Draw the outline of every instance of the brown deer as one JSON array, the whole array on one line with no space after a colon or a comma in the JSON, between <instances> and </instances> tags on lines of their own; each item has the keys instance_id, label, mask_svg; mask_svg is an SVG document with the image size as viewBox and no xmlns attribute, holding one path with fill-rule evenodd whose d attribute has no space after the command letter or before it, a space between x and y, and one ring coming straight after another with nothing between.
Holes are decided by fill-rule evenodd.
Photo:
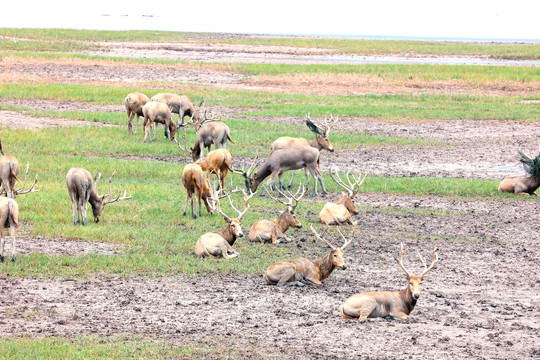
<instances>
[{"instance_id":1,"label":"brown deer","mask_svg":"<svg viewBox=\"0 0 540 360\"><path fill-rule=\"evenodd\" d=\"M309 112L306 116L306 124L311 131L316 135L316 139L308 140L304 138L284 137L279 138L272 143L272 151L278 149L287 148L295 146L310 146L318 149L319 151L324 149L334 153L334 148L330 142L328 137L331 129L339 119L337 118L330 117L331 124L328 120L323 123L311 120ZM294 170L288 187L291 189L296 172Z\"/></svg>"},{"instance_id":2,"label":"brown deer","mask_svg":"<svg viewBox=\"0 0 540 360\"><path fill-rule=\"evenodd\" d=\"M77 168L71 168L66 175L66 181L69 194L72 201L73 217L73 224L79 223L81 215L83 225L87 225L87 205L90 201L95 222L98 223L104 206L115 202L132 198L132 195L126 196L127 190L124 191L124 194L121 198L121 187L119 187L119 192L116 198L112 197L111 182L116 170L109 178L109 193L105 195L98 195L98 184L102 174L99 171L93 184L92 177L88 171L79 167Z\"/></svg>"},{"instance_id":3,"label":"brown deer","mask_svg":"<svg viewBox=\"0 0 540 360\"><path fill-rule=\"evenodd\" d=\"M19 213L19 208L17 202L13 199L2 197L0 197L0 262L4 262L4 256L5 236L4 231L7 227L11 229L12 244L11 253L11 261L14 262L15 260L16 227L19 227L18 217Z\"/></svg>"},{"instance_id":4,"label":"brown deer","mask_svg":"<svg viewBox=\"0 0 540 360\"><path fill-rule=\"evenodd\" d=\"M524 175L507 177L501 181L498 190L500 192L506 192L531 195L538 195L534 192L540 187L540 154L533 159L528 157L520 151L518 154L518 159L522 164L527 175Z\"/></svg>"},{"instance_id":5,"label":"brown deer","mask_svg":"<svg viewBox=\"0 0 540 360\"><path fill-rule=\"evenodd\" d=\"M260 241L261 243L270 242L274 244L281 242L288 242L292 241L284 234L290 227L297 228L302 228L302 224L297 218L294 212L299 202L305 193L305 187L300 186L298 190L294 195L287 190L288 196L279 190L280 194L285 197L286 201L285 201L273 196L269 191L268 193L271 198L287 207L287 209L281 212L278 217L272 221L266 220L260 220L253 224L249 233L249 239L252 241Z\"/></svg>"},{"instance_id":6,"label":"brown deer","mask_svg":"<svg viewBox=\"0 0 540 360\"><path fill-rule=\"evenodd\" d=\"M342 197L335 203L326 203L321 211L319 215L319 221L324 224L329 225L338 225L349 224L353 225L352 216L358 214L358 211L355 204L354 199L365 179L367 175L363 177L360 174L356 179L352 176L353 181L352 182L349 176L349 172L347 172L346 177L349 185L346 185L344 181L340 177L338 173L334 169L335 178L331 169L328 174L336 183L347 191L346 193L342 193Z\"/></svg>"},{"instance_id":7,"label":"brown deer","mask_svg":"<svg viewBox=\"0 0 540 360\"><path fill-rule=\"evenodd\" d=\"M213 210L221 215L227 223L227 226L222 230L218 232L211 232L204 234L198 239L195 250L195 255L203 257L208 256L216 258L227 258L240 256L232 247L237 238L244 236L241 226L243 218L249 207L249 200L253 197L254 193L247 195L245 191L236 189L232 192L242 192L245 202L245 206L242 212L238 211L234 206L229 193L220 195L214 190L211 202L213 207ZM238 214L238 218L231 218L221 210L219 198L227 196L232 207Z\"/></svg>"},{"instance_id":8,"label":"brown deer","mask_svg":"<svg viewBox=\"0 0 540 360\"><path fill-rule=\"evenodd\" d=\"M29 169L29 164L27 161L27 166L22 188L14 188L16 182L20 181L17 176L20 172L20 168L18 160L14 157L9 155L4 156L0 157L0 179L2 187L0 193L6 192L7 197L14 199L13 198L17 195L25 194L31 192L36 192L40 191L34 188L38 180L38 175L36 174L34 182L32 186L28 190L24 190Z\"/></svg>"},{"instance_id":9,"label":"brown deer","mask_svg":"<svg viewBox=\"0 0 540 360\"><path fill-rule=\"evenodd\" d=\"M345 242L342 247L335 247L315 231L312 225L311 229L317 239L321 240L331 248L330 252L321 258L316 260L301 258L278 262L270 266L265 272L264 277L267 283L273 285L280 285L289 286L291 285L302 286L310 284L321 285L323 280L329 277L335 268L345 270L346 268L343 257L343 252L352 240L347 240L339 230L338 231Z\"/></svg>"},{"instance_id":10,"label":"brown deer","mask_svg":"<svg viewBox=\"0 0 540 360\"><path fill-rule=\"evenodd\" d=\"M194 107L191 101L187 96L183 95L179 95L171 93L158 93L151 98L152 101L156 101L164 103L168 105L171 112L179 115L179 119L177 123L177 128L184 127L184 117L187 116L191 117L191 122L198 122L203 121L200 111L205 101L204 98L199 105L199 110Z\"/></svg>"},{"instance_id":11,"label":"brown deer","mask_svg":"<svg viewBox=\"0 0 540 360\"><path fill-rule=\"evenodd\" d=\"M197 198L199 216L202 216L201 201L203 201L209 214L213 214L213 209L210 204L211 192L209 181L202 168L197 164L189 164L184 167L182 175L182 182L186 190L186 199L183 214L185 217L188 204L188 201L191 201L191 215L193 219L197 218L197 211L194 212L193 207L193 194Z\"/></svg>"},{"instance_id":12,"label":"brown deer","mask_svg":"<svg viewBox=\"0 0 540 360\"><path fill-rule=\"evenodd\" d=\"M127 95L124 102L128 118L128 133L130 136L133 132L132 127L133 129L132 121L136 115L137 120L136 124L135 135L138 132L139 118L144 116L143 113L143 107L149 100L147 96L141 93L134 92Z\"/></svg>"},{"instance_id":13,"label":"brown deer","mask_svg":"<svg viewBox=\"0 0 540 360\"><path fill-rule=\"evenodd\" d=\"M143 106L143 112L144 120L143 125L145 130L145 134L144 141L146 144L148 133L153 125L154 129L154 142L156 139L156 123L161 123L165 125L165 133L169 140L173 140L177 142L175 135L177 131L177 127L171 117L171 113L167 105L163 103L154 101L151 101Z\"/></svg>"},{"instance_id":14,"label":"brown deer","mask_svg":"<svg viewBox=\"0 0 540 360\"><path fill-rule=\"evenodd\" d=\"M417 254L424 266L424 270L421 275L413 275L408 272L404 266L402 261L403 249L402 243L399 258L397 260L400 266L405 273L408 281L408 287L400 291L390 291L368 292L354 295L346 300L340 309L341 315L346 319L363 321L367 318L384 317L390 316L402 320L410 319L410 314L414 308L420 296L420 286L424 276L433 268L438 260L437 248L431 252L432 264L428 267L418 250Z\"/></svg>"}]
</instances>

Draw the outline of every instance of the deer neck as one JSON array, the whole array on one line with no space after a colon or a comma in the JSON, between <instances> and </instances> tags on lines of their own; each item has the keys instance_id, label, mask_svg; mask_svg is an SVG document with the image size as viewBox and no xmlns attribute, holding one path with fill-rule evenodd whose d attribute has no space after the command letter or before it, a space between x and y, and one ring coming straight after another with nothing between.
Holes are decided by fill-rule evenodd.
<instances>
[{"instance_id":1,"label":"deer neck","mask_svg":"<svg viewBox=\"0 0 540 360\"><path fill-rule=\"evenodd\" d=\"M267 162L266 161L260 169L254 176L254 180L261 182L267 177L271 174L271 167L269 163Z\"/></svg>"},{"instance_id":2,"label":"deer neck","mask_svg":"<svg viewBox=\"0 0 540 360\"><path fill-rule=\"evenodd\" d=\"M207 171L208 170L208 166L206 161L198 161L200 162L195 162L195 164L200 166L203 171Z\"/></svg>"},{"instance_id":3,"label":"deer neck","mask_svg":"<svg viewBox=\"0 0 540 360\"><path fill-rule=\"evenodd\" d=\"M329 277L333 271L335 267L332 262L332 251L329 252L329 253L319 259L312 261L319 270L321 278L321 281Z\"/></svg>"},{"instance_id":4,"label":"deer neck","mask_svg":"<svg viewBox=\"0 0 540 360\"><path fill-rule=\"evenodd\" d=\"M92 187L90 194L89 201L92 207L95 208L98 203L103 202L103 201L102 197L98 195L96 190L95 187Z\"/></svg>"},{"instance_id":5,"label":"deer neck","mask_svg":"<svg viewBox=\"0 0 540 360\"><path fill-rule=\"evenodd\" d=\"M284 233L288 230L290 226L288 221L287 218L288 213L287 212L283 212L277 219L273 220L273 222L279 230L283 233Z\"/></svg>"},{"instance_id":6,"label":"deer neck","mask_svg":"<svg viewBox=\"0 0 540 360\"><path fill-rule=\"evenodd\" d=\"M317 150L322 150L322 146L320 144L318 140L318 135L317 137L311 140L308 140L308 142L310 146L319 149Z\"/></svg>"},{"instance_id":7,"label":"deer neck","mask_svg":"<svg viewBox=\"0 0 540 360\"><path fill-rule=\"evenodd\" d=\"M529 193L531 194L537 190L540 186L540 178L532 176L530 178L529 189Z\"/></svg>"},{"instance_id":8,"label":"deer neck","mask_svg":"<svg viewBox=\"0 0 540 360\"><path fill-rule=\"evenodd\" d=\"M403 305L403 312L409 315L415 307L417 300L413 297L409 287L408 285L407 288L400 291L398 293Z\"/></svg>"},{"instance_id":9,"label":"deer neck","mask_svg":"<svg viewBox=\"0 0 540 360\"><path fill-rule=\"evenodd\" d=\"M347 194L346 194L342 196L339 200L334 203L336 204L344 204L348 196Z\"/></svg>"},{"instance_id":10,"label":"deer neck","mask_svg":"<svg viewBox=\"0 0 540 360\"><path fill-rule=\"evenodd\" d=\"M229 225L222 230L216 233L222 237L232 246L236 240L236 236L231 230Z\"/></svg>"}]
</instances>

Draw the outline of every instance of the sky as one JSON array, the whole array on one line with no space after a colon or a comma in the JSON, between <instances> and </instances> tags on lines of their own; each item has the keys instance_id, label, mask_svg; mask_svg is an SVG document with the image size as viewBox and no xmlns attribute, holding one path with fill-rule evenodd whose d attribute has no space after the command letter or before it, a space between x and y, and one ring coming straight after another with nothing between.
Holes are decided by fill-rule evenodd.
<instances>
[{"instance_id":1,"label":"sky","mask_svg":"<svg viewBox=\"0 0 540 360\"><path fill-rule=\"evenodd\" d=\"M0 21L0 27L62 28L116 30L155 30L201 32L217 32L263 34L328 35L439 38L486 39L511 39L540 40L540 0L466 0L441 1L433 0L406 0L348 1L338 0L319 2L315 0L230 1L205 0L187 1L95 0L88 2L73 0L46 0L6 1L2 6L3 15Z\"/></svg>"}]
</instances>

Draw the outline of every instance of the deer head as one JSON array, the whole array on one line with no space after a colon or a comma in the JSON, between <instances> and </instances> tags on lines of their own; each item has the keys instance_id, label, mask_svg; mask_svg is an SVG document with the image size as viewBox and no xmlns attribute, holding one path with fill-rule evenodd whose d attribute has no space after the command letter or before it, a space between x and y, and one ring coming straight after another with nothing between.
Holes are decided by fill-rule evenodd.
<instances>
[{"instance_id":1,"label":"deer head","mask_svg":"<svg viewBox=\"0 0 540 360\"><path fill-rule=\"evenodd\" d=\"M245 168L240 169L236 169L232 167L230 167L230 171L234 173L239 174L243 176L245 181L246 190L251 193L252 192L256 192L257 189L260 182L255 179L254 179L253 175L254 169L258 159L258 152L256 151L256 155L254 160L251 166L249 167L247 171L243 169Z\"/></svg>"},{"instance_id":2,"label":"deer head","mask_svg":"<svg viewBox=\"0 0 540 360\"><path fill-rule=\"evenodd\" d=\"M424 266L424 271L419 275L413 275L404 267L402 257L404 250L402 242L400 251L399 256L396 260L397 260L400 266L405 273L408 281L408 290L414 299L414 300L418 300L420 296L420 287L423 277L431 270L432 270L438 260L438 249L436 248L431 252L432 264L428 267L418 250L417 255L423 264Z\"/></svg>"},{"instance_id":3,"label":"deer head","mask_svg":"<svg viewBox=\"0 0 540 360\"><path fill-rule=\"evenodd\" d=\"M286 199L286 202L274 196L268 187L266 185L266 193L274 200L288 207L286 211L285 209L279 217L284 217L289 225L295 228L301 228L302 226L301 222L297 218L294 212L299 202L305 193L305 187L300 184L298 191L293 195L290 191L286 190L288 196L278 189L279 193Z\"/></svg>"},{"instance_id":4,"label":"deer head","mask_svg":"<svg viewBox=\"0 0 540 360\"><path fill-rule=\"evenodd\" d=\"M123 195L121 198L121 186L119 186L119 190L117 198L113 198L112 194L111 183L112 179L116 172L115 170L109 178L109 193L101 196L98 195L98 201L95 201L92 205L92 209L95 223L98 223L102 212L105 205L107 205L115 202L132 198L132 195L126 196L127 190L125 190ZM98 188L98 184L101 177L101 174L98 170L98 174L94 181L94 186L97 194Z\"/></svg>"},{"instance_id":5,"label":"deer head","mask_svg":"<svg viewBox=\"0 0 540 360\"><path fill-rule=\"evenodd\" d=\"M354 198L358 192L360 187L366 179L367 175L366 174L363 178L361 174L356 177L355 179L354 175L349 176L350 172L349 170L346 174L346 178L349 184L350 185L346 185L335 168L330 170L329 169L329 174L332 179L340 186L348 192L346 193L342 193L342 197L337 203L344 205L350 213L355 215L359 213L354 202Z\"/></svg>"},{"instance_id":6,"label":"deer head","mask_svg":"<svg viewBox=\"0 0 540 360\"><path fill-rule=\"evenodd\" d=\"M338 118L334 118L331 114L330 120L326 120L326 117L324 123L317 121L311 119L309 112L306 116L306 124L313 133L317 135L316 139L318 144L321 149L324 149L329 151L334 152L334 148L330 142L328 137L331 129L335 124L338 120Z\"/></svg>"},{"instance_id":7,"label":"deer head","mask_svg":"<svg viewBox=\"0 0 540 360\"><path fill-rule=\"evenodd\" d=\"M344 241L344 244L340 247L335 247L323 237L316 232L311 224L311 230L316 237L327 245L331 248L331 252L330 256L331 256L332 265L342 270L346 270L346 266L343 258L344 250L351 242L356 228L354 228L350 240L347 240L343 235L339 229L337 230ZM327 230L328 226L326 226L323 233Z\"/></svg>"}]
</instances>

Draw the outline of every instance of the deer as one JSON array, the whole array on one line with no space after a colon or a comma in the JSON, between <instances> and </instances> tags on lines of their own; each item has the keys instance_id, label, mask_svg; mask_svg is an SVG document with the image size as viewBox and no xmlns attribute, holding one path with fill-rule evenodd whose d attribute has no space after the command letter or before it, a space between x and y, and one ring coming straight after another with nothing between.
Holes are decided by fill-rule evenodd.
<instances>
[{"instance_id":1,"label":"deer","mask_svg":"<svg viewBox=\"0 0 540 360\"><path fill-rule=\"evenodd\" d=\"M264 274L264 278L267 283L271 285L296 286L312 285L321 285L323 280L327 279L336 267L344 271L346 267L343 256L344 250L350 243L353 239L347 240L339 230L338 231L345 242L342 247L335 247L323 237L316 232L311 224L311 230L317 239L323 242L331 248L330 252L319 259L313 260L305 258L299 258L278 262L270 266Z\"/></svg>"},{"instance_id":2,"label":"deer","mask_svg":"<svg viewBox=\"0 0 540 360\"><path fill-rule=\"evenodd\" d=\"M168 105L171 112L179 115L179 119L177 123L177 128L185 126L184 119L185 115L191 117L191 122L196 122L203 121L200 111L205 101L205 99L202 100L199 105L199 110L194 107L191 101L187 96L183 95L179 95L171 93L158 93L151 98L152 101L156 101L164 103Z\"/></svg>"},{"instance_id":3,"label":"deer","mask_svg":"<svg viewBox=\"0 0 540 360\"><path fill-rule=\"evenodd\" d=\"M138 133L139 118L144 116L143 113L143 107L148 101L149 103L149 98L145 94L134 92L127 95L124 102L128 118L128 135L133 134L133 127L132 122L135 116L137 119L135 132L134 134Z\"/></svg>"},{"instance_id":4,"label":"deer","mask_svg":"<svg viewBox=\"0 0 540 360\"><path fill-rule=\"evenodd\" d=\"M73 224L80 223L80 218L82 215L82 224L87 226L87 206L89 201L92 208L95 223L100 222L100 217L105 205L124 200L131 199L132 195L126 196L127 189L121 197L121 187L119 186L118 196L113 198L111 187L111 181L116 172L115 170L109 178L109 193L104 195L98 195L98 184L101 178L101 172L99 172L92 184L92 176L88 171L79 167L69 169L66 178L66 182L69 194L72 201L73 219Z\"/></svg>"},{"instance_id":5,"label":"deer","mask_svg":"<svg viewBox=\"0 0 540 360\"><path fill-rule=\"evenodd\" d=\"M220 194L214 189L212 196L211 202L213 210L221 215L227 223L226 227L220 231L216 232L209 232L202 235L196 243L195 254L202 257L225 258L225 259L239 256L239 253L232 248L237 238L244 236L241 225L243 218L249 208L249 201L254 195L254 193L247 194L244 190L235 189L231 192L242 192L245 204L243 211L238 211L234 205L230 196L232 193L224 193ZM227 196L231 206L238 214L238 218L232 218L225 214L221 209L219 199Z\"/></svg>"},{"instance_id":6,"label":"deer","mask_svg":"<svg viewBox=\"0 0 540 360\"><path fill-rule=\"evenodd\" d=\"M188 204L188 201L191 201L191 215L195 220L197 217L197 211L194 212L193 201L193 194L197 198L199 216L202 216L201 201L203 201L209 214L213 214L213 209L210 204L210 200L212 195L209 181L202 168L197 164L189 164L184 167L182 175L182 182L186 190L186 194L185 207L183 213L185 217Z\"/></svg>"},{"instance_id":7,"label":"deer","mask_svg":"<svg viewBox=\"0 0 540 360\"><path fill-rule=\"evenodd\" d=\"M269 182L273 190L276 190L275 182L275 178L278 177L280 185L280 189L284 189L282 178L284 172L291 170L296 170L304 168L310 171L313 178L314 184L314 188L313 197L317 196L317 179L320 183L322 188L322 197L327 195L322 176L319 170L319 150L309 146L296 146L285 149L279 149L272 152L265 161L259 170L255 174L235 169L233 172L240 174L246 179L246 185L253 193L257 190L260 183L265 179L270 176ZM306 190L309 187L307 170L306 172ZM264 190L261 196L266 195Z\"/></svg>"},{"instance_id":8,"label":"deer","mask_svg":"<svg viewBox=\"0 0 540 360\"><path fill-rule=\"evenodd\" d=\"M143 122L145 133L144 141L146 144L148 133L153 124L154 128L154 142L156 139L156 123L161 123L165 125L165 133L169 140L173 140L176 142L178 142L175 137L177 131L177 127L171 117L171 113L167 105L163 103L154 101L151 101L146 104L143 107L144 122Z\"/></svg>"},{"instance_id":9,"label":"deer","mask_svg":"<svg viewBox=\"0 0 540 360\"><path fill-rule=\"evenodd\" d=\"M512 176L504 178L501 182L498 188L498 192L505 192L528 195L538 195L534 192L540 187L540 154L533 159L531 159L520 151L518 153L518 159L522 164L527 175Z\"/></svg>"},{"instance_id":10,"label":"deer","mask_svg":"<svg viewBox=\"0 0 540 360\"><path fill-rule=\"evenodd\" d=\"M217 150L220 147L225 149L228 141L234 142L230 137L230 130L227 125L219 121L213 121L211 122L206 122L198 129L197 136L194 146L188 150L187 142L183 148L179 143L178 145L181 150L190 154L194 162L204 157L204 149L206 148L210 151L212 143Z\"/></svg>"},{"instance_id":11,"label":"deer","mask_svg":"<svg viewBox=\"0 0 540 360\"><path fill-rule=\"evenodd\" d=\"M29 169L29 162L27 162L27 166L22 188L15 188L15 184L21 180L16 176L20 173L20 168L18 160L14 157L9 155L5 155L0 158L0 180L2 187L0 193L5 192L8 198L14 199L16 195L20 195L32 192L38 192L39 190L34 188L38 180L38 174L36 174L34 182L32 186L28 189L24 190Z\"/></svg>"},{"instance_id":12,"label":"deer","mask_svg":"<svg viewBox=\"0 0 540 360\"><path fill-rule=\"evenodd\" d=\"M432 262L429 268L418 251L417 254L424 266L424 271L419 275L413 275L404 267L402 258L403 254L403 243L401 243L401 248L397 262L405 273L408 281L408 286L404 289L400 291L384 291L360 293L352 296L346 300L340 308L340 313L344 319L363 321L368 318L385 317L391 316L400 320L407 320L411 318L410 314L414 308L420 296L420 286L424 276L433 269L438 260L437 247L431 253Z\"/></svg>"},{"instance_id":13,"label":"deer","mask_svg":"<svg viewBox=\"0 0 540 360\"><path fill-rule=\"evenodd\" d=\"M319 215L319 221L324 224L329 225L340 225L349 224L353 226L352 215L359 214L354 201L354 198L358 192L360 187L368 176L366 174L363 178L360 174L356 179L352 176L353 181L352 182L349 176L349 172L347 172L346 177L349 185L346 185L337 172L330 170L329 173L330 177L340 186L346 190L338 201L334 203L329 202L325 204Z\"/></svg>"},{"instance_id":14,"label":"deer","mask_svg":"<svg viewBox=\"0 0 540 360\"><path fill-rule=\"evenodd\" d=\"M4 262L4 255L5 237L4 230L9 227L11 231L12 244L11 253L11 262L15 262L15 253L16 233L16 229L20 226L18 219L19 211L19 207L17 203L14 199L4 197L0 197L0 262Z\"/></svg>"},{"instance_id":15,"label":"deer","mask_svg":"<svg viewBox=\"0 0 540 360\"><path fill-rule=\"evenodd\" d=\"M331 129L339 119L331 116L330 121L326 121L323 123L312 120L309 113L306 116L306 124L311 131L316 135L315 139L309 140L304 138L284 137L280 137L273 142L271 150L286 148L294 146L310 146L318 149L319 151L323 149L332 152L335 150L328 137ZM293 172L288 188L291 188L292 186L296 171Z\"/></svg>"},{"instance_id":16,"label":"deer","mask_svg":"<svg viewBox=\"0 0 540 360\"><path fill-rule=\"evenodd\" d=\"M285 234L289 227L298 228L302 228L302 224L297 218L294 212L299 202L305 193L305 188L300 185L299 189L294 195L287 190L288 196L279 190L278 190L283 197L287 200L285 201L273 196L269 191L268 194L272 199L286 206L286 210L282 211L277 218L271 221L267 220L260 220L253 224L249 233L249 239L254 242L259 241L262 243L271 242L273 245L281 242L292 242Z\"/></svg>"}]
</instances>

